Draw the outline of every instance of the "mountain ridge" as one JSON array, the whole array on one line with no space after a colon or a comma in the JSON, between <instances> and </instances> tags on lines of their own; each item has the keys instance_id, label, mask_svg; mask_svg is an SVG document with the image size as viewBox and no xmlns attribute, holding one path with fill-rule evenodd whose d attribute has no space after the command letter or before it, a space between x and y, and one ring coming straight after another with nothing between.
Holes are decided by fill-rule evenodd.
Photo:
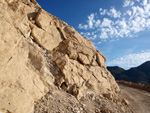
<instances>
[{"instance_id":1,"label":"mountain ridge","mask_svg":"<svg viewBox=\"0 0 150 113\"><path fill-rule=\"evenodd\" d=\"M118 70L116 69L119 69L115 67L117 66L111 67L113 66L109 67L108 65L107 69L113 74L117 81L118 80L122 80L129 81L137 83L150 84L150 61L147 61L142 64L136 67L133 67L127 70L121 71L121 72ZM117 72L113 70L117 70L118 72Z\"/></svg>"}]
</instances>

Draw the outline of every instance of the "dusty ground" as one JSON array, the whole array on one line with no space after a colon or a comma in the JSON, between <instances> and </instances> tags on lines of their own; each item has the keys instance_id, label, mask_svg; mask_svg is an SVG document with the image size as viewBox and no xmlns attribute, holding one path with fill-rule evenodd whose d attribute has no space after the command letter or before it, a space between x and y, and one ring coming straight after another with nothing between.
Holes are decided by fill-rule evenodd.
<instances>
[{"instance_id":1,"label":"dusty ground","mask_svg":"<svg viewBox=\"0 0 150 113\"><path fill-rule=\"evenodd\" d=\"M52 91L47 94L37 102L35 104L34 112L37 113L150 113L150 93L149 93L145 91L133 88L123 85L119 84L120 88L122 93L120 93L119 98L114 100L110 100L102 96L103 95L95 96L93 94L89 94L86 98L81 99L80 101L78 100L73 96L68 93L59 90L55 91ZM127 102L123 102L124 98Z\"/></svg>"},{"instance_id":2,"label":"dusty ground","mask_svg":"<svg viewBox=\"0 0 150 113\"><path fill-rule=\"evenodd\" d=\"M121 88L122 92L125 97L129 102L133 108L134 113L150 113L150 93L149 93L145 91L133 88L123 85L119 84L120 88Z\"/></svg>"},{"instance_id":3,"label":"dusty ground","mask_svg":"<svg viewBox=\"0 0 150 113\"><path fill-rule=\"evenodd\" d=\"M82 100L77 100L74 96L70 94L60 90L56 90L58 91L51 91L48 93L42 98L37 102L35 102L34 111L34 113L133 113L129 106L125 104L122 100L124 99L120 97L119 98L119 99L112 100L105 97L101 95L94 96L94 94L90 94L85 98L80 99Z\"/></svg>"}]
</instances>

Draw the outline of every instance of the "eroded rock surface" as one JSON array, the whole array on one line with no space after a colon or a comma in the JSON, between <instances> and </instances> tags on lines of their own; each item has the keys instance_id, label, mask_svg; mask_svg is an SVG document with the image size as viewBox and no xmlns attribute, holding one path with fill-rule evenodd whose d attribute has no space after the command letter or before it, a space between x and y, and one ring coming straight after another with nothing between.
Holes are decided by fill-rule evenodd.
<instances>
[{"instance_id":1,"label":"eroded rock surface","mask_svg":"<svg viewBox=\"0 0 150 113\"><path fill-rule=\"evenodd\" d=\"M94 107L96 100L88 100L89 95L93 95L92 98L99 98L100 102L108 103L112 103L111 107L112 106L116 106L115 110L108 107L105 111L106 106L102 108L102 105L97 108L95 107L90 109L86 107L89 110L84 110L84 107L81 107L81 112L103 112L107 111L118 112L123 112L120 108L125 109L124 112L131 110L125 105L121 104L117 108L117 102L121 103L122 99L117 96L120 90L118 86L113 77L107 69L105 65L106 59L103 54L96 49L91 41L89 41L86 37L82 37L75 29L67 24L56 17L48 13L41 8L35 0L0 0L0 26L0 72L0 112L25 113L31 113L35 112L39 113L43 113L43 109L47 111L44 111L50 113L53 111L49 109L54 106L49 106L49 104L53 104L53 100L57 100L57 96L55 95L52 100L45 100L50 93L55 92L59 96L62 90L62 96L67 97L67 95L70 95L71 100L76 100L75 105L77 106L88 103L92 102ZM67 104L71 107L69 109L73 108L73 104ZM43 106L43 102L47 102L47 104ZM53 110L54 113L58 111ZM83 99L85 101L79 101ZM64 108L61 105L60 108ZM65 112L71 112L70 110ZM59 109L59 106L56 107ZM61 100L63 104L63 100ZM39 109L39 105L41 106Z\"/></svg>"}]
</instances>

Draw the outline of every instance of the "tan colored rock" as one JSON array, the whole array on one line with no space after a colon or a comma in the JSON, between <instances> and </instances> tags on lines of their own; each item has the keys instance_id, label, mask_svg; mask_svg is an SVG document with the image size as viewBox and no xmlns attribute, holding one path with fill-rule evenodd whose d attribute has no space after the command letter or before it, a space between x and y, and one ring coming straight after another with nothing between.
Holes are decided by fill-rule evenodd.
<instances>
[{"instance_id":1,"label":"tan colored rock","mask_svg":"<svg viewBox=\"0 0 150 113\"><path fill-rule=\"evenodd\" d=\"M81 44L76 40L72 39L68 39L64 41L58 46L58 47L54 49L53 54L54 60L59 68L60 68L65 81L68 86L68 90L74 86L75 83L79 88L79 89L82 88L82 92L84 92L85 93L80 93L80 98L86 94L86 92L91 91L89 90L93 91L98 94L99 93L108 93L108 92L113 94L114 92L118 92L119 90L119 88L115 82L115 81L111 74L106 70L105 65L106 64L102 64L105 66L92 66L92 65L90 61L96 60L94 61L97 62L96 57L94 59L94 52L98 54L96 50L88 48L84 49L84 46L87 46L83 43ZM101 55L102 56L101 58L105 63L105 60L103 56ZM71 56L76 56L73 58L69 56ZM75 58L77 57L76 55L78 54L78 58ZM85 65L90 65L89 67Z\"/></svg>"},{"instance_id":2,"label":"tan colored rock","mask_svg":"<svg viewBox=\"0 0 150 113\"><path fill-rule=\"evenodd\" d=\"M101 52L97 51L92 42L85 37L82 37L73 27L69 26L56 17L48 13L42 9L35 0L1 0L0 5L0 25L2 26L0 29L0 104L0 110L7 111L15 113L34 113L34 103L40 99L46 94L52 90L55 92L60 92L63 90L66 95L69 93L75 96L78 101L81 99L86 98L89 93L96 95L105 94L112 95L116 95L120 90L117 84L111 74L107 70L105 65L106 59ZM56 99L52 99L48 99L51 101ZM87 112L91 112L88 109Z\"/></svg>"},{"instance_id":3,"label":"tan colored rock","mask_svg":"<svg viewBox=\"0 0 150 113\"><path fill-rule=\"evenodd\" d=\"M37 27L34 27L32 31L32 35L35 39L39 45L48 50L52 50L59 45L60 42L62 41L61 36L59 32L55 26L49 26L49 32L47 32Z\"/></svg>"},{"instance_id":4,"label":"tan colored rock","mask_svg":"<svg viewBox=\"0 0 150 113\"><path fill-rule=\"evenodd\" d=\"M101 67L105 67L105 61L106 61L102 54L97 53L96 55L97 57L97 62Z\"/></svg>"},{"instance_id":5,"label":"tan colored rock","mask_svg":"<svg viewBox=\"0 0 150 113\"><path fill-rule=\"evenodd\" d=\"M37 16L36 19L36 24L41 28L47 31L49 26L50 26L50 22L52 21L52 17L51 19L47 12L43 11L45 10L40 10L40 11Z\"/></svg>"},{"instance_id":6,"label":"tan colored rock","mask_svg":"<svg viewBox=\"0 0 150 113\"><path fill-rule=\"evenodd\" d=\"M90 64L90 63L86 55L81 54L83 53L78 53L78 57L80 61L84 64Z\"/></svg>"},{"instance_id":7,"label":"tan colored rock","mask_svg":"<svg viewBox=\"0 0 150 113\"><path fill-rule=\"evenodd\" d=\"M12 6L8 4L4 1L3 0L4 4L0 6L1 9L5 4L5 8L9 8L7 10L2 9L0 12L0 25L4 27L0 28L0 78L0 109L3 110L15 113L30 113L34 111L34 101L40 99L49 89L53 87L54 88L53 84L54 80L53 76L48 74L45 70L47 68L45 59L43 54L40 48L33 44L28 40L25 38L29 37L29 35L31 30L28 24L29 23L27 18L23 19L24 15L17 17L16 18L14 14L19 12L19 8L17 12L13 12ZM22 3L18 4L17 3L18 7L23 4ZM17 13L16 16L18 16Z\"/></svg>"},{"instance_id":8,"label":"tan colored rock","mask_svg":"<svg viewBox=\"0 0 150 113\"><path fill-rule=\"evenodd\" d=\"M52 82L49 85L51 85L52 87L53 78L54 77L50 76L46 73L45 73L43 69L46 68L44 62L44 60L42 54L38 53L38 49L37 49L26 42L23 42L21 41L12 53L13 53L11 57L7 62L6 64L2 66L1 71L0 78L1 82L0 87L0 102L4 103L2 104L1 104L0 108L6 108L4 109L11 111L9 112L14 112L18 113L20 112L24 113L29 112L33 112L33 105L34 101L40 98L48 91L49 87L48 88L48 82L46 86L46 82L43 78L44 76ZM43 74L43 77L40 75Z\"/></svg>"},{"instance_id":9,"label":"tan colored rock","mask_svg":"<svg viewBox=\"0 0 150 113\"><path fill-rule=\"evenodd\" d=\"M109 92L108 94L106 93L104 94L103 95L103 96L110 100L112 100L113 97L112 96Z\"/></svg>"},{"instance_id":10,"label":"tan colored rock","mask_svg":"<svg viewBox=\"0 0 150 113\"><path fill-rule=\"evenodd\" d=\"M128 100L124 99L123 98L122 103L126 104L124 105L129 105L129 104Z\"/></svg>"},{"instance_id":11,"label":"tan colored rock","mask_svg":"<svg viewBox=\"0 0 150 113\"><path fill-rule=\"evenodd\" d=\"M4 26L2 27L0 27L0 54L1 52L0 57L0 70L2 69L3 65L4 65L8 62L12 55L14 50L15 50L16 45L17 45L19 40L21 40L21 38L18 34L16 29L1 16L0 17L0 25ZM8 31L9 28L9 33Z\"/></svg>"}]
</instances>

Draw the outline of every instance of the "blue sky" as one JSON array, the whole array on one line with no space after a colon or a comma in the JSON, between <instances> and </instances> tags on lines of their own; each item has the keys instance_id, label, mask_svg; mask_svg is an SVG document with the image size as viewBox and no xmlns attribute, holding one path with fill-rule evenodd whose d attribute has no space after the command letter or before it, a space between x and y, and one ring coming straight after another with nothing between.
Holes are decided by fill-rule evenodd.
<instances>
[{"instance_id":1,"label":"blue sky","mask_svg":"<svg viewBox=\"0 0 150 113\"><path fill-rule=\"evenodd\" d=\"M146 61L150 60L150 0L44 0L44 2L41 0L36 1L41 5L43 9L56 16L67 23L75 28L81 35L85 36L91 40L94 44L98 50L99 50L104 54L107 59L106 66L118 66L122 67L126 69L140 65Z\"/></svg>"}]
</instances>

